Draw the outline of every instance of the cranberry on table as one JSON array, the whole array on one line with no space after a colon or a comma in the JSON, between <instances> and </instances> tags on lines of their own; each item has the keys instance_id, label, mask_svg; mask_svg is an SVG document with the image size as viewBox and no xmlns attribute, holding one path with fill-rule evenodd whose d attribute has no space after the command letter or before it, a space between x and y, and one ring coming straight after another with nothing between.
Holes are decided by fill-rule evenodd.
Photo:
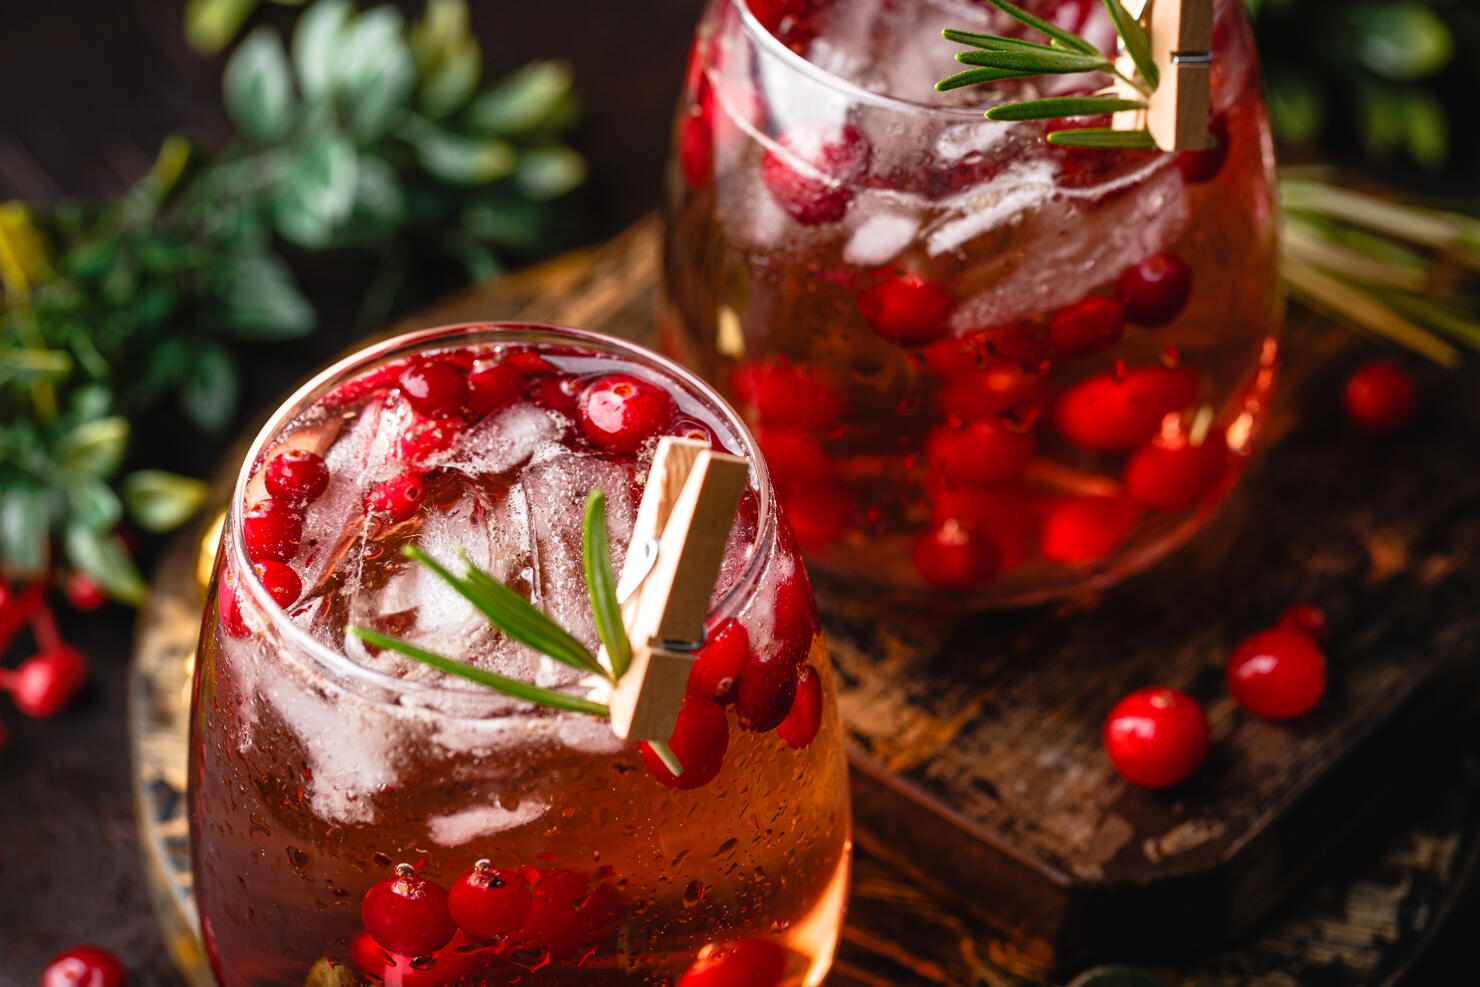
<instances>
[{"instance_id":1,"label":"cranberry on table","mask_svg":"<svg viewBox=\"0 0 1480 987\"><path fill-rule=\"evenodd\" d=\"M745 625L730 617L710 631L704 645L698 652L687 683L687 694L706 698L722 703L732 702L735 682L750 653L749 636Z\"/></svg>"},{"instance_id":2,"label":"cranberry on table","mask_svg":"<svg viewBox=\"0 0 1480 987\"><path fill-rule=\"evenodd\" d=\"M1130 499L1141 506L1152 510L1175 511L1195 505L1223 474L1228 456L1226 441L1221 433L1209 432L1200 443L1193 443L1185 434L1157 435L1133 454L1127 464L1124 474L1125 492Z\"/></svg>"},{"instance_id":3,"label":"cranberry on table","mask_svg":"<svg viewBox=\"0 0 1480 987\"><path fill-rule=\"evenodd\" d=\"M1324 642L1329 634L1329 624L1327 615L1323 609L1312 604L1299 603L1288 606L1280 614L1276 621L1277 626L1305 633L1317 642Z\"/></svg>"},{"instance_id":4,"label":"cranberry on table","mask_svg":"<svg viewBox=\"0 0 1480 987\"><path fill-rule=\"evenodd\" d=\"M674 775L648 742L640 746L640 754L645 765L662 786L683 790L690 790L704 786L714 779L722 768L728 744L729 726L724 710L714 700L691 694L683 700L669 746L683 768L682 774Z\"/></svg>"},{"instance_id":5,"label":"cranberry on table","mask_svg":"<svg viewBox=\"0 0 1480 987\"><path fill-rule=\"evenodd\" d=\"M70 605L75 609L81 611L90 611L101 607L108 599L107 591L95 578L80 570L72 570L67 574L64 584L64 592Z\"/></svg>"},{"instance_id":6,"label":"cranberry on table","mask_svg":"<svg viewBox=\"0 0 1480 987\"><path fill-rule=\"evenodd\" d=\"M926 582L938 588L952 590L968 590L977 588L991 581L997 574L999 565L998 554L993 540L970 525L953 517L935 523L920 535L914 545L912 556L915 568Z\"/></svg>"},{"instance_id":7,"label":"cranberry on table","mask_svg":"<svg viewBox=\"0 0 1480 987\"><path fill-rule=\"evenodd\" d=\"M401 523L412 517L420 506L425 496L425 485L421 476L409 470L373 488L365 496L365 510L371 515L382 518L392 523Z\"/></svg>"},{"instance_id":8,"label":"cranberry on table","mask_svg":"<svg viewBox=\"0 0 1480 987\"><path fill-rule=\"evenodd\" d=\"M1151 328L1163 326L1177 317L1185 307L1190 297L1192 285L1192 272L1188 264L1175 254L1159 253L1124 269L1118 277L1116 285L1116 297L1131 321L1141 326Z\"/></svg>"},{"instance_id":9,"label":"cranberry on table","mask_svg":"<svg viewBox=\"0 0 1480 987\"><path fill-rule=\"evenodd\" d=\"M1360 428L1373 433L1382 434L1395 431L1412 421L1417 405L1417 387L1413 377L1406 370L1389 360L1377 359L1364 364L1347 379L1343 393L1343 406L1349 419Z\"/></svg>"},{"instance_id":10,"label":"cranberry on table","mask_svg":"<svg viewBox=\"0 0 1480 987\"><path fill-rule=\"evenodd\" d=\"M944 424L935 427L926 438L925 449L927 463L932 478L944 484L959 484L969 486L986 486L1016 480L1025 471L1035 452L1035 440L1032 434L1010 428L1000 420L989 419L969 422L959 425Z\"/></svg>"},{"instance_id":11,"label":"cranberry on table","mask_svg":"<svg viewBox=\"0 0 1480 987\"><path fill-rule=\"evenodd\" d=\"M697 960L679 979L677 987L779 987L785 975L787 960L786 950L777 943L761 939L747 939L715 951Z\"/></svg>"},{"instance_id":12,"label":"cranberry on table","mask_svg":"<svg viewBox=\"0 0 1480 987\"><path fill-rule=\"evenodd\" d=\"M1056 499L1047 504L1040 529L1040 552L1048 560L1068 564L1088 563L1108 556L1128 538L1134 529L1139 513L1135 504L1123 497L1107 496L1082 496Z\"/></svg>"},{"instance_id":13,"label":"cranberry on table","mask_svg":"<svg viewBox=\"0 0 1480 987\"><path fill-rule=\"evenodd\" d=\"M948 287L914 272L885 273L858 294L857 304L864 317L878 334L895 343L909 346L925 344L941 338L947 328L947 320L955 303L954 295Z\"/></svg>"},{"instance_id":14,"label":"cranberry on table","mask_svg":"<svg viewBox=\"0 0 1480 987\"><path fill-rule=\"evenodd\" d=\"M820 676L814 667L806 665L798 676L796 695L790 711L777 728L777 735L793 749L807 748L815 737L821 726L824 699Z\"/></svg>"},{"instance_id":15,"label":"cranberry on table","mask_svg":"<svg viewBox=\"0 0 1480 987\"><path fill-rule=\"evenodd\" d=\"M776 202L798 223L809 226L835 222L844 216L855 194L852 185L867 176L873 152L866 139L853 126L845 126L835 138L825 138L811 130L783 136L779 142L781 150L768 150L761 163L762 179Z\"/></svg>"},{"instance_id":16,"label":"cranberry on table","mask_svg":"<svg viewBox=\"0 0 1480 987\"><path fill-rule=\"evenodd\" d=\"M1315 640L1303 630L1278 627L1257 633L1244 640L1233 652L1227 666L1228 685L1231 693L1240 706L1257 715L1269 719L1286 719L1301 716L1313 709L1324 694L1327 679L1325 658Z\"/></svg>"},{"instance_id":17,"label":"cranberry on table","mask_svg":"<svg viewBox=\"0 0 1480 987\"><path fill-rule=\"evenodd\" d=\"M756 732L768 732L776 728L790 711L796 696L798 680L798 664L795 656L783 653L779 648L749 654L736 681L734 691L736 711L742 728Z\"/></svg>"},{"instance_id":18,"label":"cranberry on table","mask_svg":"<svg viewBox=\"0 0 1480 987\"><path fill-rule=\"evenodd\" d=\"M1209 725L1201 706L1187 694L1165 687L1153 687L1132 692L1117 703L1108 715L1103 728L1103 742L1114 767L1128 782L1148 788L1168 787L1186 780L1204 760L1210 741Z\"/></svg>"},{"instance_id":19,"label":"cranberry on table","mask_svg":"<svg viewBox=\"0 0 1480 987\"><path fill-rule=\"evenodd\" d=\"M243 540L246 553L252 561L287 561L297 554L302 534L303 518L297 510L285 503L270 499L260 501L244 512L242 519Z\"/></svg>"},{"instance_id":20,"label":"cranberry on table","mask_svg":"<svg viewBox=\"0 0 1480 987\"><path fill-rule=\"evenodd\" d=\"M467 373L460 367L446 360L429 359L416 362L401 374L398 383L407 400L418 413L431 418L448 418L460 414L468 403Z\"/></svg>"},{"instance_id":21,"label":"cranberry on table","mask_svg":"<svg viewBox=\"0 0 1480 987\"><path fill-rule=\"evenodd\" d=\"M1122 372L1106 371L1090 376L1069 387L1054 406L1052 418L1059 432L1072 443L1093 451L1110 452L1128 451L1157 434L1166 415L1186 409L1196 399L1198 388L1197 376L1184 368L1146 365L1126 369Z\"/></svg>"},{"instance_id":22,"label":"cranberry on table","mask_svg":"<svg viewBox=\"0 0 1480 987\"><path fill-rule=\"evenodd\" d=\"M1091 296L1056 312L1049 322L1049 340L1057 352L1076 357L1086 356L1105 350L1121 339L1125 329L1125 312L1119 301L1101 296Z\"/></svg>"},{"instance_id":23,"label":"cranberry on table","mask_svg":"<svg viewBox=\"0 0 1480 987\"><path fill-rule=\"evenodd\" d=\"M379 945L392 952L405 956L418 957L434 953L448 944L457 930L448 910L448 894L440 885L416 873L409 864L398 865L395 875L376 884L366 892L361 905L361 920L365 929Z\"/></svg>"},{"instance_id":24,"label":"cranberry on table","mask_svg":"<svg viewBox=\"0 0 1480 987\"><path fill-rule=\"evenodd\" d=\"M123 965L112 953L93 945L80 945L59 953L51 959L43 971L40 980L40 987L124 987L127 979Z\"/></svg>"},{"instance_id":25,"label":"cranberry on table","mask_svg":"<svg viewBox=\"0 0 1480 987\"><path fill-rule=\"evenodd\" d=\"M290 449L272 458L266 465L263 476L266 489L273 499L294 507L302 507L317 499L327 487L330 477L329 469L323 457L307 449Z\"/></svg>"},{"instance_id":26,"label":"cranberry on table","mask_svg":"<svg viewBox=\"0 0 1480 987\"><path fill-rule=\"evenodd\" d=\"M467 934L480 938L505 937L521 926L531 909L533 897L528 884L521 874L495 870L488 860L480 860L469 872L453 884L448 894L448 909L453 922Z\"/></svg>"},{"instance_id":27,"label":"cranberry on table","mask_svg":"<svg viewBox=\"0 0 1480 987\"><path fill-rule=\"evenodd\" d=\"M275 603L281 608L287 608L299 599L302 591L301 579L292 567L283 562L269 561L254 563L253 569L261 583Z\"/></svg>"},{"instance_id":28,"label":"cranberry on table","mask_svg":"<svg viewBox=\"0 0 1480 987\"><path fill-rule=\"evenodd\" d=\"M599 446L617 452L634 453L649 439L666 428L674 416L675 408L671 395L661 386L629 374L616 373L601 377L587 386L580 399L579 420L588 438Z\"/></svg>"},{"instance_id":29,"label":"cranberry on table","mask_svg":"<svg viewBox=\"0 0 1480 987\"><path fill-rule=\"evenodd\" d=\"M1209 182L1221 172L1230 150L1230 134L1225 114L1217 114L1210 123L1208 147L1202 150L1179 152L1177 159L1177 164L1186 182L1196 184Z\"/></svg>"},{"instance_id":30,"label":"cranberry on table","mask_svg":"<svg viewBox=\"0 0 1480 987\"><path fill-rule=\"evenodd\" d=\"M9 691L16 708L25 715L36 718L46 718L57 714L67 706L86 683L88 676L88 664L82 654L74 648L63 645L45 650L24 660L1 681Z\"/></svg>"}]
</instances>

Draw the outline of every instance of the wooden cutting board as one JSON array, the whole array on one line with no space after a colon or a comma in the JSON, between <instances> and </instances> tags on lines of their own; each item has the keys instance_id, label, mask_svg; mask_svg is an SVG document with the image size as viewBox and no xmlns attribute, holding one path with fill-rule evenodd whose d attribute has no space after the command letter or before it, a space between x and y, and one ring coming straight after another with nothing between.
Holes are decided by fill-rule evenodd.
<instances>
[{"instance_id":1,"label":"wooden cutting board","mask_svg":"<svg viewBox=\"0 0 1480 987\"><path fill-rule=\"evenodd\" d=\"M964 617L905 611L849 596L845 587L819 586L850 741L860 866L840 962L830 984L1019 984L1098 960L1149 957L1217 985L1252 982L1259 972L1317 965L1331 984L1375 984L1401 966L1475 867L1476 765L1462 729L1476 708L1480 621L1480 444L1474 374L1423 375L1423 415L1403 436L1379 440L1352 432L1338 412L1340 379L1354 361L1343 332L1304 317L1291 327L1279 403L1267 430L1266 448L1224 510L1190 546L1109 593L1060 605ZM393 329L493 319L558 322L648 341L659 265L657 223L650 219L604 247L571 255L460 294ZM1237 711L1222 684L1222 663L1233 645L1293 602L1319 603L1331 616L1332 688L1318 712L1289 726L1261 722ZM1100 723L1120 694L1151 683L1183 688L1205 702L1215 731L1211 758L1192 782L1168 793L1127 787L1111 770L1099 744ZM193 543L182 537L141 627L131 718L138 734L179 715L179 657L194 643L189 628L170 639L159 629L199 604L179 598ZM1238 950L1207 951L1251 929L1396 791L1407 801L1375 835L1366 865L1382 876L1374 886L1341 876L1309 886ZM139 779L146 843L167 847L154 864L168 872L181 850L161 793L179 800L171 770L144 765ZM144 756L167 768L184 738L174 736ZM1381 883L1397 872L1408 882L1395 895ZM188 910L188 884L168 906Z\"/></svg>"}]
</instances>

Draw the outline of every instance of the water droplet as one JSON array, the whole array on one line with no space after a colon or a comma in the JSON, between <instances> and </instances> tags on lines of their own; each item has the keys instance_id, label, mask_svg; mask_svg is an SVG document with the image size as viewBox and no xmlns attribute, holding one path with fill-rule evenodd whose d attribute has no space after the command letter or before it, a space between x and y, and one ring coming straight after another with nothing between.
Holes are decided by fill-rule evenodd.
<instances>
[{"instance_id":1,"label":"water droplet","mask_svg":"<svg viewBox=\"0 0 1480 987\"><path fill-rule=\"evenodd\" d=\"M291 867L297 870L301 870L307 867L310 861L310 857L305 851L293 846L288 846L286 852L288 861Z\"/></svg>"},{"instance_id":2,"label":"water droplet","mask_svg":"<svg viewBox=\"0 0 1480 987\"><path fill-rule=\"evenodd\" d=\"M698 904L702 899L705 893L706 889L703 883L697 879L690 882L685 891L683 899L685 907L692 907Z\"/></svg>"}]
</instances>

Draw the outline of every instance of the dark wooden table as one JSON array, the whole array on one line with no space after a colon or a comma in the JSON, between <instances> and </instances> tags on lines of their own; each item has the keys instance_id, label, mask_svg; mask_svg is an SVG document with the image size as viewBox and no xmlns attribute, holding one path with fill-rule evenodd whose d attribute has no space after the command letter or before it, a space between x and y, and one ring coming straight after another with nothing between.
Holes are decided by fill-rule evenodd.
<instances>
[{"instance_id":1,"label":"dark wooden table","mask_svg":"<svg viewBox=\"0 0 1480 987\"><path fill-rule=\"evenodd\" d=\"M33 722L3 713L14 737L0 768L0 987L30 987L50 953L79 941L93 940L118 952L129 966L133 987L179 984L153 926L141 882L124 740L123 679L133 617L119 608L70 622L64 631L95 659L95 683L82 703L55 721ZM54 0L45 4L9 5L0 39L0 199L116 192L146 167L161 137L180 128L212 140L227 132L216 97L220 64L198 60L179 41L180 4L127 0ZM1274 920L1236 953L1201 958L1199 969L1221 970L1217 983L1351 984L1350 951L1383 940L1404 957L1405 983L1430 984L1465 955L1469 930L1480 917L1480 896L1438 897L1413 883L1432 871L1404 864L1424 855L1460 851L1451 835L1474 831L1470 799L1480 761L1463 750L1416 772L1401 796L1370 822ZM596 167L592 236L614 232L655 204L669 111L698 3L693 0L559 0L545 5L483 5L474 14L487 58L494 67L510 67L529 57L558 54L573 60L590 104L590 121L581 141ZM835 980L848 985L1005 984L1021 957L959 916L956 906L900 876L866 843L860 856L855 912ZM332 318L325 332L290 358L251 376L246 415L269 405L287 383L344 346L349 320ZM1417 967L1409 961L1438 922L1404 913L1437 903L1452 911L1438 940ZM203 470L221 450L196 448L180 454ZM1371 929L1353 910L1372 908ZM1402 971L1374 971L1374 984ZM1459 874L1469 861L1455 860L1448 873Z\"/></svg>"}]
</instances>

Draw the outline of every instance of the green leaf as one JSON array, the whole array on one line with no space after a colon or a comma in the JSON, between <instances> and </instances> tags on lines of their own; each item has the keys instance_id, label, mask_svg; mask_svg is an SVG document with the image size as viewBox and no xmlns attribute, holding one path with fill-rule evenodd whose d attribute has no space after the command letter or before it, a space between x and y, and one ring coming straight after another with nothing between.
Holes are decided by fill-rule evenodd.
<instances>
[{"instance_id":1,"label":"green leaf","mask_svg":"<svg viewBox=\"0 0 1480 987\"><path fill-rule=\"evenodd\" d=\"M209 492L208 485L199 480L160 470L138 470L125 477L122 486L123 501L131 517L145 530L158 533L172 530L194 516L204 504Z\"/></svg>"},{"instance_id":2,"label":"green leaf","mask_svg":"<svg viewBox=\"0 0 1480 987\"><path fill-rule=\"evenodd\" d=\"M1409 155L1416 163L1429 170L1436 170L1443 166L1448 157L1449 143L1449 129L1446 111L1436 94L1430 90L1416 88L1407 93L1404 117L1407 134L1406 144Z\"/></svg>"},{"instance_id":3,"label":"green leaf","mask_svg":"<svg viewBox=\"0 0 1480 987\"><path fill-rule=\"evenodd\" d=\"M1112 63L1102 55L1089 55L1067 51L1029 51L1010 49L1006 50L974 50L957 52L956 61L966 65L1031 72L1035 74L1070 74L1088 71L1108 70Z\"/></svg>"},{"instance_id":4,"label":"green leaf","mask_svg":"<svg viewBox=\"0 0 1480 987\"><path fill-rule=\"evenodd\" d=\"M227 66L223 82L223 94L227 109L244 137L258 144L267 145L281 140L293 126L295 102L287 57L280 38L274 30L264 25L253 31L232 56Z\"/></svg>"},{"instance_id":5,"label":"green leaf","mask_svg":"<svg viewBox=\"0 0 1480 987\"><path fill-rule=\"evenodd\" d=\"M83 422L61 437L57 444L55 452L58 461L77 474L86 477L105 478L111 475L121 463L126 452L130 430L128 420L120 416L113 416Z\"/></svg>"},{"instance_id":6,"label":"green leaf","mask_svg":"<svg viewBox=\"0 0 1480 987\"><path fill-rule=\"evenodd\" d=\"M340 48L353 8L349 0L317 0L300 18L292 40L292 57L300 88L306 99L325 100L331 93L334 68L340 53Z\"/></svg>"},{"instance_id":7,"label":"green leaf","mask_svg":"<svg viewBox=\"0 0 1480 987\"><path fill-rule=\"evenodd\" d=\"M574 80L568 64L556 61L542 61L526 65L495 86L476 97L469 109L469 122L474 129L483 133L517 136L550 126L552 119L568 103Z\"/></svg>"},{"instance_id":8,"label":"green leaf","mask_svg":"<svg viewBox=\"0 0 1480 987\"><path fill-rule=\"evenodd\" d=\"M275 226L286 239L310 248L322 248L332 243L341 225L347 221L354 204L357 186L359 161L355 147L343 137L331 132L317 137L298 150L278 191L274 212Z\"/></svg>"},{"instance_id":9,"label":"green leaf","mask_svg":"<svg viewBox=\"0 0 1480 987\"><path fill-rule=\"evenodd\" d=\"M415 64L403 35L402 14L388 6L373 9L356 17L342 35L332 73L333 87L338 101L346 108L349 128L360 141L371 141L388 131L408 107L416 79Z\"/></svg>"},{"instance_id":10,"label":"green leaf","mask_svg":"<svg viewBox=\"0 0 1480 987\"><path fill-rule=\"evenodd\" d=\"M346 630L370 644L383 649L392 650L442 671L477 683L519 699L553 708L609 718L611 713L607 706L586 699L539 687L494 673L420 648L400 640L363 627L349 626Z\"/></svg>"},{"instance_id":11,"label":"green leaf","mask_svg":"<svg viewBox=\"0 0 1480 987\"><path fill-rule=\"evenodd\" d=\"M218 435L229 425L237 402L239 383L235 360L225 348L214 342L207 342L202 345L180 390L181 406L192 421L205 432Z\"/></svg>"},{"instance_id":12,"label":"green leaf","mask_svg":"<svg viewBox=\"0 0 1480 987\"><path fill-rule=\"evenodd\" d=\"M1034 16L1004 0L989 0L993 5L1020 22L1032 27L1058 41L1067 47L1088 54L1099 54L1098 50L1085 39L1054 24Z\"/></svg>"},{"instance_id":13,"label":"green leaf","mask_svg":"<svg viewBox=\"0 0 1480 987\"><path fill-rule=\"evenodd\" d=\"M1119 131L1106 128L1087 128L1075 130L1058 131L1047 134L1048 142L1061 146L1097 149L1121 149L1144 150L1154 149L1156 145L1148 131Z\"/></svg>"},{"instance_id":14,"label":"green leaf","mask_svg":"<svg viewBox=\"0 0 1480 987\"><path fill-rule=\"evenodd\" d=\"M8 487L0 495L0 557L24 572L31 573L42 571L46 564L50 518L49 498L46 490L39 486L22 483Z\"/></svg>"},{"instance_id":15,"label":"green leaf","mask_svg":"<svg viewBox=\"0 0 1480 987\"><path fill-rule=\"evenodd\" d=\"M131 558L118 540L104 533L76 524L67 526L65 534L65 549L71 565L91 575L113 596L123 602L135 605L142 601L146 593L146 587Z\"/></svg>"},{"instance_id":16,"label":"green leaf","mask_svg":"<svg viewBox=\"0 0 1480 987\"><path fill-rule=\"evenodd\" d=\"M580 186L586 179L587 171L585 159L574 151L561 145L547 145L524 151L520 156L514 178L519 188L532 200L544 201L560 197Z\"/></svg>"},{"instance_id":17,"label":"green leaf","mask_svg":"<svg viewBox=\"0 0 1480 987\"><path fill-rule=\"evenodd\" d=\"M112 530L122 516L123 507L117 494L104 482L94 479L78 479L69 483L66 490L69 524L82 526L98 532L107 532Z\"/></svg>"},{"instance_id":18,"label":"green leaf","mask_svg":"<svg viewBox=\"0 0 1480 987\"><path fill-rule=\"evenodd\" d=\"M218 54L236 35L257 4L258 0L188 0L184 16L186 40L192 49L204 55Z\"/></svg>"},{"instance_id":19,"label":"green leaf","mask_svg":"<svg viewBox=\"0 0 1480 987\"><path fill-rule=\"evenodd\" d=\"M1444 21L1427 6L1417 2L1357 3L1340 14L1347 31L1356 36L1350 46L1359 62L1378 75L1400 82L1409 82L1429 78L1444 68L1454 57L1456 45L1454 35Z\"/></svg>"},{"instance_id":20,"label":"green leaf","mask_svg":"<svg viewBox=\"0 0 1480 987\"><path fill-rule=\"evenodd\" d=\"M1033 71L1024 71L990 68L975 68L955 74L936 83L935 88L942 92L977 84L994 82L1008 79L1030 77L1040 74Z\"/></svg>"},{"instance_id":21,"label":"green leaf","mask_svg":"<svg viewBox=\"0 0 1480 987\"><path fill-rule=\"evenodd\" d=\"M1146 107L1145 101L1118 98L1089 96L1085 97L1058 97L1019 102L993 107L984 114L989 119L1003 121L1014 121L1100 115L1126 110L1137 109Z\"/></svg>"},{"instance_id":22,"label":"green leaf","mask_svg":"<svg viewBox=\"0 0 1480 987\"><path fill-rule=\"evenodd\" d=\"M1286 70L1276 76L1271 76L1268 82L1269 110L1272 124L1280 140L1288 143L1307 144L1317 140L1325 113L1325 101L1322 87L1311 79Z\"/></svg>"},{"instance_id":23,"label":"green leaf","mask_svg":"<svg viewBox=\"0 0 1480 987\"><path fill-rule=\"evenodd\" d=\"M605 498L602 490L596 489L589 494L584 516L583 539L585 574L597 630L607 650L614 678L620 679L630 666L631 650L616 592L616 577L614 573L606 523Z\"/></svg>"},{"instance_id":24,"label":"green leaf","mask_svg":"<svg viewBox=\"0 0 1480 987\"><path fill-rule=\"evenodd\" d=\"M507 176L517 167L518 156L511 145L497 138L478 139L465 137L442 129L422 118L414 118L413 124L406 129L421 164L433 175L449 183L459 185L479 185Z\"/></svg>"},{"instance_id":25,"label":"green leaf","mask_svg":"<svg viewBox=\"0 0 1480 987\"><path fill-rule=\"evenodd\" d=\"M442 118L465 104L476 89L481 75L482 62L478 42L469 32L466 0L430 0L423 16L412 28L410 44L420 82L420 104L423 111L432 118Z\"/></svg>"},{"instance_id":26,"label":"green leaf","mask_svg":"<svg viewBox=\"0 0 1480 987\"><path fill-rule=\"evenodd\" d=\"M956 43L989 50L1025 50L1045 52L1053 52L1059 50L1049 45L992 35L970 32L954 29L946 29L941 32L946 40Z\"/></svg>"},{"instance_id":27,"label":"green leaf","mask_svg":"<svg viewBox=\"0 0 1480 987\"><path fill-rule=\"evenodd\" d=\"M374 244L390 239L406 219L407 209L406 194L399 177L391 166L378 157L363 157L359 164L353 205L346 230L347 237L353 241Z\"/></svg>"},{"instance_id":28,"label":"green leaf","mask_svg":"<svg viewBox=\"0 0 1480 987\"><path fill-rule=\"evenodd\" d=\"M222 307L221 318L223 329L241 337L260 340L275 340L299 337L311 331L315 323L315 312L299 291L289 268L280 258L264 253L249 253L228 258L217 268L214 279L219 302Z\"/></svg>"},{"instance_id":29,"label":"green leaf","mask_svg":"<svg viewBox=\"0 0 1480 987\"><path fill-rule=\"evenodd\" d=\"M548 224L546 207L498 190L469 201L463 210L462 219L463 228L473 238L513 250L531 251L541 242L542 231Z\"/></svg>"},{"instance_id":30,"label":"green leaf","mask_svg":"<svg viewBox=\"0 0 1480 987\"><path fill-rule=\"evenodd\" d=\"M1105 5L1130 57L1134 63L1141 77L1152 90L1159 86L1159 71L1152 56L1149 36L1143 26L1125 8L1119 0L1104 0Z\"/></svg>"}]
</instances>

